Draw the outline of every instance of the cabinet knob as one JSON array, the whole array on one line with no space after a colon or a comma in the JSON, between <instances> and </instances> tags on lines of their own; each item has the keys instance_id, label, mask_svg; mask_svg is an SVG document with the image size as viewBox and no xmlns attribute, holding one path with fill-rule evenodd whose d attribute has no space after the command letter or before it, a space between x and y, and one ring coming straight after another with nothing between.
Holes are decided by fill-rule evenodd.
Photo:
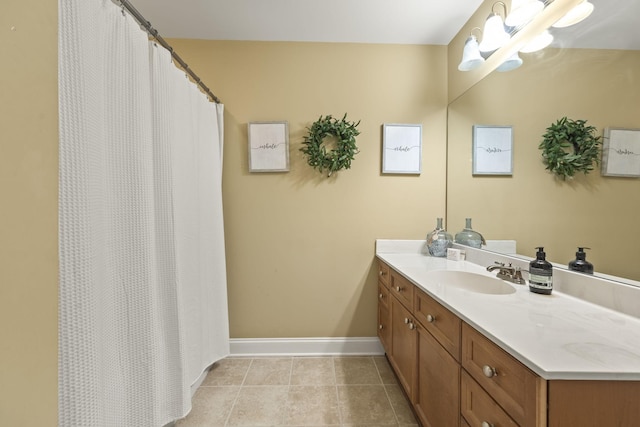
<instances>
[{"instance_id":1,"label":"cabinet knob","mask_svg":"<svg viewBox=\"0 0 640 427\"><path fill-rule=\"evenodd\" d=\"M408 318L404 318L404 323L407 324L410 322Z\"/></svg>"},{"instance_id":2,"label":"cabinet knob","mask_svg":"<svg viewBox=\"0 0 640 427\"><path fill-rule=\"evenodd\" d=\"M395 288L397 292L400 292L404 289L399 286L398 286Z\"/></svg>"},{"instance_id":3,"label":"cabinet knob","mask_svg":"<svg viewBox=\"0 0 640 427\"><path fill-rule=\"evenodd\" d=\"M426 319L429 323L433 323L436 320L434 316L430 314L427 314Z\"/></svg>"},{"instance_id":4,"label":"cabinet knob","mask_svg":"<svg viewBox=\"0 0 640 427\"><path fill-rule=\"evenodd\" d=\"M481 427L495 427L493 426L495 425L488 422L484 421L481 423Z\"/></svg>"},{"instance_id":5,"label":"cabinet knob","mask_svg":"<svg viewBox=\"0 0 640 427\"><path fill-rule=\"evenodd\" d=\"M382 276L384 276L384 272L383 271L379 271L379 275Z\"/></svg>"},{"instance_id":6,"label":"cabinet knob","mask_svg":"<svg viewBox=\"0 0 640 427\"><path fill-rule=\"evenodd\" d=\"M382 324L379 325L379 330L382 330L384 328Z\"/></svg>"},{"instance_id":7,"label":"cabinet knob","mask_svg":"<svg viewBox=\"0 0 640 427\"><path fill-rule=\"evenodd\" d=\"M496 369L488 365L484 365L482 369L485 376L489 378L491 378L497 375Z\"/></svg>"},{"instance_id":8,"label":"cabinet knob","mask_svg":"<svg viewBox=\"0 0 640 427\"><path fill-rule=\"evenodd\" d=\"M414 323L410 322L409 325L409 329L412 330L416 329L416 325Z\"/></svg>"},{"instance_id":9,"label":"cabinet knob","mask_svg":"<svg viewBox=\"0 0 640 427\"><path fill-rule=\"evenodd\" d=\"M381 292L379 295L380 300L381 299L383 298L383 294Z\"/></svg>"}]
</instances>

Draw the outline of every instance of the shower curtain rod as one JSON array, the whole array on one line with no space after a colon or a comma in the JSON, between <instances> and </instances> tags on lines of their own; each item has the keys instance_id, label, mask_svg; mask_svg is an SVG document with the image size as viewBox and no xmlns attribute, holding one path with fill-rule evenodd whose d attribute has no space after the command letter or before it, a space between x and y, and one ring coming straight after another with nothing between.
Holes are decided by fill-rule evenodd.
<instances>
[{"instance_id":1,"label":"shower curtain rod","mask_svg":"<svg viewBox=\"0 0 640 427\"><path fill-rule=\"evenodd\" d=\"M195 82L207 95L211 99L218 104L221 102L201 80L189 67L167 42L159 35L157 30L144 17L128 0L113 0L130 13L149 35L171 53L172 57L180 66Z\"/></svg>"}]
</instances>

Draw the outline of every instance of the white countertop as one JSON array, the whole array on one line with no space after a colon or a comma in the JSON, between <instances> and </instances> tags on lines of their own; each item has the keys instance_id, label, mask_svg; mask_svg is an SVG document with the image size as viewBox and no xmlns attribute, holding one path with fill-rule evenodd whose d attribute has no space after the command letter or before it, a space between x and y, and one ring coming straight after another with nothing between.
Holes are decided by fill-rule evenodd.
<instances>
[{"instance_id":1,"label":"white countertop","mask_svg":"<svg viewBox=\"0 0 640 427\"><path fill-rule=\"evenodd\" d=\"M461 270L495 277L495 274L487 272L485 267L466 261L455 261L422 255L419 251L380 250L379 245L375 255L379 258L512 355L544 379L596 380L640 380L640 319L571 296L554 290L550 296L531 293L527 285L518 285L507 282L515 288L517 292L506 295L488 295L448 286L430 279L429 272L436 270Z\"/></svg>"}]
</instances>

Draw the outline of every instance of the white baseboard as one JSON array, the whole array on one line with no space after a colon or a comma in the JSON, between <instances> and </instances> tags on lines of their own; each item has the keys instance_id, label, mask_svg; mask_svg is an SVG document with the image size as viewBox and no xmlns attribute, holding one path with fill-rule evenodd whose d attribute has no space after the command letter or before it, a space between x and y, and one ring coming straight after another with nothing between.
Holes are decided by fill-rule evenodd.
<instances>
[{"instance_id":1,"label":"white baseboard","mask_svg":"<svg viewBox=\"0 0 640 427\"><path fill-rule=\"evenodd\" d=\"M384 349L377 337L347 337L343 338L266 338L244 339L230 339L231 356L313 356L344 355L384 355Z\"/></svg>"}]
</instances>

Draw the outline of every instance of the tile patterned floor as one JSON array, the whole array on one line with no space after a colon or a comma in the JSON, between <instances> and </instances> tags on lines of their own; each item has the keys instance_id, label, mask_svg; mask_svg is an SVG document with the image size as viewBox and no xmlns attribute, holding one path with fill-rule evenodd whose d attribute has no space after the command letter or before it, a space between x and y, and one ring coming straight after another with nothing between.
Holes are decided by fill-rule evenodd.
<instances>
[{"instance_id":1,"label":"tile patterned floor","mask_svg":"<svg viewBox=\"0 0 640 427\"><path fill-rule=\"evenodd\" d=\"M347 426L352 427L419 426L385 357L381 356L365 357L313 357L227 358L215 364L194 396L192 412L175 427L280 426L296 427L307 426Z\"/></svg>"}]
</instances>

